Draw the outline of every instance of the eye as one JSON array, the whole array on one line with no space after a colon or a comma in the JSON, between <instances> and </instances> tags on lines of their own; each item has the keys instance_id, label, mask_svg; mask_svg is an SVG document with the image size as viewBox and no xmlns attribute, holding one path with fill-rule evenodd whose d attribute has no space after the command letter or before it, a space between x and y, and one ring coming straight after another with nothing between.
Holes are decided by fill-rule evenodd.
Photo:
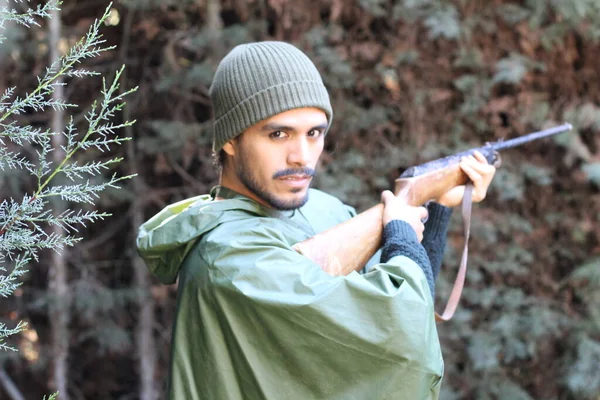
<instances>
[{"instance_id":1,"label":"eye","mask_svg":"<svg viewBox=\"0 0 600 400\"><path fill-rule=\"evenodd\" d=\"M276 131L269 134L269 137L275 139L281 139L287 137L287 134L283 131Z\"/></svg>"},{"instance_id":2,"label":"eye","mask_svg":"<svg viewBox=\"0 0 600 400\"><path fill-rule=\"evenodd\" d=\"M313 138L315 138L319 137L322 133L323 132L319 129L312 129L312 130L308 132L307 136Z\"/></svg>"}]
</instances>

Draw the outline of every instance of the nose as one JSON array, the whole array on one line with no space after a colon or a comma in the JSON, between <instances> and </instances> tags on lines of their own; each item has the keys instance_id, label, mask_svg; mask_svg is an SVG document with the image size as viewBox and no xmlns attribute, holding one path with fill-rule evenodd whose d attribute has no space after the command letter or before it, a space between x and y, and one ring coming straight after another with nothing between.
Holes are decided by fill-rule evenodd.
<instances>
[{"instance_id":1,"label":"nose","mask_svg":"<svg viewBox=\"0 0 600 400\"><path fill-rule=\"evenodd\" d=\"M309 163L310 157L310 144L306 137L301 137L291 143L291 147L288 156L288 163L291 165L301 166L305 166Z\"/></svg>"}]
</instances>

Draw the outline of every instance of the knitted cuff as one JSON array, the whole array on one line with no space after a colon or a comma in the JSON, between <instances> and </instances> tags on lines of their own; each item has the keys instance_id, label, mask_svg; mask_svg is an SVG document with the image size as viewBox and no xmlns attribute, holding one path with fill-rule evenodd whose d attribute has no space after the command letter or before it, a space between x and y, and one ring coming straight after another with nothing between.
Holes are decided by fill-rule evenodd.
<instances>
[{"instance_id":1,"label":"knitted cuff","mask_svg":"<svg viewBox=\"0 0 600 400\"><path fill-rule=\"evenodd\" d=\"M383 242L384 244L392 238L399 240L404 240L418 242L418 239L416 233L410 224L404 221L400 220L393 220L385 225L383 232Z\"/></svg>"},{"instance_id":2,"label":"knitted cuff","mask_svg":"<svg viewBox=\"0 0 600 400\"><path fill-rule=\"evenodd\" d=\"M423 270L433 299L435 287L432 269L427 253L424 248L418 241L417 235L412 227L407 222L399 220L393 220L384 226L382 254L380 259L382 263L386 263L393 257L402 255L414 261Z\"/></svg>"},{"instance_id":3,"label":"knitted cuff","mask_svg":"<svg viewBox=\"0 0 600 400\"><path fill-rule=\"evenodd\" d=\"M431 202L427 204L428 215L428 219L425 225L425 231L424 235L427 236L436 237L441 235L446 236L449 223L452 213L452 209L444 206L438 203Z\"/></svg>"},{"instance_id":4,"label":"knitted cuff","mask_svg":"<svg viewBox=\"0 0 600 400\"><path fill-rule=\"evenodd\" d=\"M430 202L427 206L429 214L428 220L425 224L425 229L422 244L426 251L429 258L432 271L433 279L435 281L439 273L443 259L444 251L446 244L448 228L452 212L452 209L443 206L437 203Z\"/></svg>"}]
</instances>

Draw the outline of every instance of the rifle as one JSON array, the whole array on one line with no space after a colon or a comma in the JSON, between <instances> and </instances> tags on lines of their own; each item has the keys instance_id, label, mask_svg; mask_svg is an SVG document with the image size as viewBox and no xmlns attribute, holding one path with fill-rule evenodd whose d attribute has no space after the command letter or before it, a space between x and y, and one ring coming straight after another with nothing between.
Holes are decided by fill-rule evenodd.
<instances>
[{"instance_id":1,"label":"rifle","mask_svg":"<svg viewBox=\"0 0 600 400\"><path fill-rule=\"evenodd\" d=\"M294 245L294 249L315 262L331 275L344 275L360 270L381 246L383 227L382 219L383 205L379 204L345 222ZM475 148L409 168L396 180L394 194L404 199L407 204L413 206L420 206L431 200L437 199L454 187L468 184L468 178L459 165L461 158L479 151L491 165L499 162L499 151L522 145L529 142L572 130L572 124L565 124L512 139L488 143L481 147ZM449 302L442 316L436 313L437 320L449 320L452 316L459 301L466 272L467 247L470 225L470 185L467 185L463 202L463 220L465 227L465 244L461 264Z\"/></svg>"}]
</instances>

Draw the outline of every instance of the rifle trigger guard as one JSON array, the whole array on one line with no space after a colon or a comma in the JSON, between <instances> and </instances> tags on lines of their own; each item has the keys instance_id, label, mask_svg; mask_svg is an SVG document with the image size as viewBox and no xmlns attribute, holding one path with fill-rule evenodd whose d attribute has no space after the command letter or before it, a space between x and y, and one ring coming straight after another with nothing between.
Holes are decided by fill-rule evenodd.
<instances>
[{"instance_id":1,"label":"rifle trigger guard","mask_svg":"<svg viewBox=\"0 0 600 400\"><path fill-rule=\"evenodd\" d=\"M496 151L494 151L494 160L492 163L492 164L495 168L499 168L501 166L502 162L500 153Z\"/></svg>"}]
</instances>

